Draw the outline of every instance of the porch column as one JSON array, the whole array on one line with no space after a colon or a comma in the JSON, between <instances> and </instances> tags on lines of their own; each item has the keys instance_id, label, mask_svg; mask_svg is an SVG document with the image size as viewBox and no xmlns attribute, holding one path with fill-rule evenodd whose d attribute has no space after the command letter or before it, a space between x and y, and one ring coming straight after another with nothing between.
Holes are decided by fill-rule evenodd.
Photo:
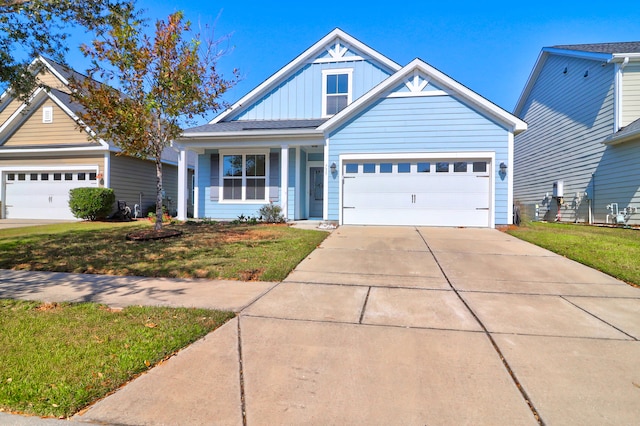
<instances>
[{"instance_id":1,"label":"porch column","mask_svg":"<svg viewBox=\"0 0 640 426\"><path fill-rule=\"evenodd\" d=\"M177 208L177 219L183 221L187 219L187 210L188 188L188 174L187 151L183 146L177 146L178 150L178 185Z\"/></svg>"},{"instance_id":2,"label":"porch column","mask_svg":"<svg viewBox=\"0 0 640 426\"><path fill-rule=\"evenodd\" d=\"M281 168L280 166L281 174L281 202L282 214L286 221L288 218L288 188L289 184L288 179L289 174L288 170L289 156L289 145L281 145Z\"/></svg>"}]
</instances>

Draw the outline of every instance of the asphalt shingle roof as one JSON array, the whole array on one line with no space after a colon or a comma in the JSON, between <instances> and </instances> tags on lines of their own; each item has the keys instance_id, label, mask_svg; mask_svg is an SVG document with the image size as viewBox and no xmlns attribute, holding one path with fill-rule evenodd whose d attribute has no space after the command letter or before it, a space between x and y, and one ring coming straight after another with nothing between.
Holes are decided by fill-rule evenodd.
<instances>
[{"instance_id":1,"label":"asphalt shingle roof","mask_svg":"<svg viewBox=\"0 0 640 426\"><path fill-rule=\"evenodd\" d=\"M221 122L213 124L208 124L184 130L186 133L204 133L227 132L233 132L257 130L285 130L308 129L315 129L324 123L328 119L302 119L298 120L261 120L241 121L243 120L225 122Z\"/></svg>"},{"instance_id":2,"label":"asphalt shingle roof","mask_svg":"<svg viewBox=\"0 0 640 426\"><path fill-rule=\"evenodd\" d=\"M586 44L564 45L560 45L552 46L553 48L569 50L573 50L594 53L618 54L625 53L640 53L640 41L632 41L630 42L616 42L606 43Z\"/></svg>"}]
</instances>

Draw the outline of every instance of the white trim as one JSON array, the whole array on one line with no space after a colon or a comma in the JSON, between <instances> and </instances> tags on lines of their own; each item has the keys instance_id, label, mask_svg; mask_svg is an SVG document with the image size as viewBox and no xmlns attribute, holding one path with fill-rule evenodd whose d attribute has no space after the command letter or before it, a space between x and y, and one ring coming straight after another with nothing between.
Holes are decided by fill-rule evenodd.
<instances>
[{"instance_id":1,"label":"white trim","mask_svg":"<svg viewBox=\"0 0 640 426\"><path fill-rule=\"evenodd\" d=\"M249 106L258 99L282 81L298 68L304 64L313 57L315 57L331 43L338 39L342 40L345 44L378 62L378 64L392 72L398 71L401 67L396 63L346 33L338 28L336 28L266 80L219 115L212 120L209 124L214 124L224 120L229 117L238 113L244 108Z\"/></svg>"},{"instance_id":2,"label":"white trim","mask_svg":"<svg viewBox=\"0 0 640 426\"><path fill-rule=\"evenodd\" d=\"M462 99L476 108L479 112L489 116L501 123L511 131L517 133L524 131L527 127L526 123L434 68L419 59L415 60L382 82L363 96L359 98L319 127L318 130L329 132L366 107L386 91L390 90L403 83L406 78L417 70L422 72L432 81L450 91L451 96Z\"/></svg>"},{"instance_id":3,"label":"white trim","mask_svg":"<svg viewBox=\"0 0 640 426\"><path fill-rule=\"evenodd\" d=\"M177 219L183 221L187 219L187 207L188 201L187 197L188 191L188 175L187 154L187 150L180 145L178 153L178 176L177 215Z\"/></svg>"},{"instance_id":4,"label":"white trim","mask_svg":"<svg viewBox=\"0 0 640 426\"><path fill-rule=\"evenodd\" d=\"M282 215L287 222L289 220L288 211L288 205L289 199L288 195L289 177L289 146L285 144L281 145L280 162L281 160L280 169L281 191L281 203Z\"/></svg>"},{"instance_id":5,"label":"white trim","mask_svg":"<svg viewBox=\"0 0 640 426\"><path fill-rule=\"evenodd\" d=\"M97 151L104 152L106 147L100 146L96 146L76 147L78 146L66 148L65 147L47 148L25 148L3 149L0 150L0 153L5 154L40 154L64 152L85 151Z\"/></svg>"},{"instance_id":6,"label":"white trim","mask_svg":"<svg viewBox=\"0 0 640 426\"><path fill-rule=\"evenodd\" d=\"M294 220L300 219L302 206L301 205L300 189L301 169L301 151L300 147L295 147L296 151L295 164L295 170L296 170L294 182L295 205L294 206Z\"/></svg>"},{"instance_id":7,"label":"white trim","mask_svg":"<svg viewBox=\"0 0 640 426\"><path fill-rule=\"evenodd\" d=\"M43 56L39 55L32 63L33 65L37 59L38 60L43 63L48 70L66 86L68 86L70 83L67 79L62 76Z\"/></svg>"},{"instance_id":8,"label":"white trim","mask_svg":"<svg viewBox=\"0 0 640 426\"><path fill-rule=\"evenodd\" d=\"M514 136L511 132L508 135L508 157L506 162L507 168L506 172L507 186L507 224L509 225L513 224L513 199L514 173L513 169L514 159ZM494 169L496 166L494 163ZM495 227L495 225L491 227Z\"/></svg>"},{"instance_id":9,"label":"white trim","mask_svg":"<svg viewBox=\"0 0 640 426\"><path fill-rule=\"evenodd\" d=\"M193 204L194 206L193 215L194 219L199 219L199 206L200 202L199 185L199 175L200 171L199 164L199 157L197 157L194 166L194 188L193 186L194 196Z\"/></svg>"},{"instance_id":10,"label":"white trim","mask_svg":"<svg viewBox=\"0 0 640 426\"><path fill-rule=\"evenodd\" d=\"M110 168L111 164L110 157L111 153L107 151L104 155L104 168L103 179L104 181L103 186L106 188L110 188Z\"/></svg>"},{"instance_id":11,"label":"white trim","mask_svg":"<svg viewBox=\"0 0 640 426\"><path fill-rule=\"evenodd\" d=\"M422 97L445 96L449 95L446 91L440 90L432 90L434 91L411 92L393 92L386 96L388 98L399 98L418 97Z\"/></svg>"},{"instance_id":12,"label":"white trim","mask_svg":"<svg viewBox=\"0 0 640 426\"><path fill-rule=\"evenodd\" d=\"M367 60L363 57L359 56L344 56L346 57L336 58L321 58L310 61L307 63L316 64L338 63L345 62L356 62L363 61Z\"/></svg>"},{"instance_id":13,"label":"white trim","mask_svg":"<svg viewBox=\"0 0 640 426\"><path fill-rule=\"evenodd\" d=\"M71 165L51 166L47 165L37 166L4 166L0 167L0 173L5 172L16 172L21 171L28 172L43 171L41 172L54 171L80 171L95 170L97 175L99 172L99 165L93 164L89 165Z\"/></svg>"},{"instance_id":14,"label":"white trim","mask_svg":"<svg viewBox=\"0 0 640 426\"><path fill-rule=\"evenodd\" d=\"M327 114L326 110L327 108L327 97L329 96L327 93L327 77L330 75L340 75L347 74L348 78L347 94L347 104L345 108L349 106L352 102L353 96L353 68L341 68L339 69L325 69L321 71L322 77L322 118L331 117L336 114Z\"/></svg>"},{"instance_id":15,"label":"white trim","mask_svg":"<svg viewBox=\"0 0 640 426\"><path fill-rule=\"evenodd\" d=\"M489 167L490 187L489 222L487 226L492 229L495 228L495 195L496 189L495 170L496 166L495 151L478 151L460 152L429 152L383 153L341 154L339 157L339 170L338 174L339 196L338 202L339 216L339 224L343 226L343 197L342 180L343 162L348 161L371 160L377 161L382 160L409 160L432 159L466 159L470 160L479 159L485 159L490 161ZM513 182L511 180L508 184Z\"/></svg>"},{"instance_id":16,"label":"white trim","mask_svg":"<svg viewBox=\"0 0 640 426\"><path fill-rule=\"evenodd\" d=\"M328 173L329 165L330 138L326 138L325 143L323 167L324 171L323 206L323 220L326 221L328 220L329 199L328 201L329 187Z\"/></svg>"},{"instance_id":17,"label":"white trim","mask_svg":"<svg viewBox=\"0 0 640 426\"><path fill-rule=\"evenodd\" d=\"M614 126L613 133L617 132L622 128L623 106L623 95L624 69L629 61L629 57L625 57L621 63L615 63L614 92Z\"/></svg>"}]
</instances>

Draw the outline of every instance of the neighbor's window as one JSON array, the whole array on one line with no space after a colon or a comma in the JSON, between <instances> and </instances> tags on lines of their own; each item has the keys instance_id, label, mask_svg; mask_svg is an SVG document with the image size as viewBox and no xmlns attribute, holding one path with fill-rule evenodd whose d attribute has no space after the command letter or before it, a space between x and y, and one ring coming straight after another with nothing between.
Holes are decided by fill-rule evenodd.
<instances>
[{"instance_id":1,"label":"neighbor's window","mask_svg":"<svg viewBox=\"0 0 640 426\"><path fill-rule=\"evenodd\" d=\"M454 173L466 173L467 171L467 163L465 162L454 162Z\"/></svg>"},{"instance_id":2,"label":"neighbor's window","mask_svg":"<svg viewBox=\"0 0 640 426\"><path fill-rule=\"evenodd\" d=\"M351 70L325 70L323 74L323 90L324 94L323 103L323 116L330 116L339 112L347 106L351 100Z\"/></svg>"},{"instance_id":3,"label":"neighbor's window","mask_svg":"<svg viewBox=\"0 0 640 426\"><path fill-rule=\"evenodd\" d=\"M417 165L417 169L418 173L429 173L430 171L430 163L428 162L418 162Z\"/></svg>"},{"instance_id":4,"label":"neighbor's window","mask_svg":"<svg viewBox=\"0 0 640 426\"><path fill-rule=\"evenodd\" d=\"M350 163L345 165L345 172L348 173L358 173L358 164Z\"/></svg>"},{"instance_id":5,"label":"neighbor's window","mask_svg":"<svg viewBox=\"0 0 640 426\"><path fill-rule=\"evenodd\" d=\"M222 155L223 200L266 200L266 155L262 154L245 154L241 155Z\"/></svg>"},{"instance_id":6,"label":"neighbor's window","mask_svg":"<svg viewBox=\"0 0 640 426\"><path fill-rule=\"evenodd\" d=\"M473 172L476 173L485 173L487 170L487 163L485 162L473 162Z\"/></svg>"},{"instance_id":7,"label":"neighbor's window","mask_svg":"<svg viewBox=\"0 0 640 426\"><path fill-rule=\"evenodd\" d=\"M398 167L398 173L410 173L411 167L411 163L398 163L397 169Z\"/></svg>"},{"instance_id":8,"label":"neighbor's window","mask_svg":"<svg viewBox=\"0 0 640 426\"><path fill-rule=\"evenodd\" d=\"M392 163L380 163L380 173L392 173L393 166Z\"/></svg>"},{"instance_id":9,"label":"neighbor's window","mask_svg":"<svg viewBox=\"0 0 640 426\"><path fill-rule=\"evenodd\" d=\"M363 173L375 173L375 163L364 163L363 166Z\"/></svg>"}]
</instances>

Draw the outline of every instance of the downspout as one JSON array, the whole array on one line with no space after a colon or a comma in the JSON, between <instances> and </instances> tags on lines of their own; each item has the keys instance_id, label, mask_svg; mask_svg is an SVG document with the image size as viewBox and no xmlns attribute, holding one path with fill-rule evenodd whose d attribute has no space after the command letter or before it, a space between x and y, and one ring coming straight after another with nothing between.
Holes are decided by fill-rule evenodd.
<instances>
[{"instance_id":1,"label":"downspout","mask_svg":"<svg viewBox=\"0 0 640 426\"><path fill-rule=\"evenodd\" d=\"M614 125L613 134L619 131L621 127L622 115L622 103L623 99L622 90L623 83L622 82L622 77L623 71L629 62L629 58L627 55L620 64L616 64L616 69L614 83L615 81L615 85L614 118ZM611 58L608 62L609 64L612 60Z\"/></svg>"}]
</instances>

